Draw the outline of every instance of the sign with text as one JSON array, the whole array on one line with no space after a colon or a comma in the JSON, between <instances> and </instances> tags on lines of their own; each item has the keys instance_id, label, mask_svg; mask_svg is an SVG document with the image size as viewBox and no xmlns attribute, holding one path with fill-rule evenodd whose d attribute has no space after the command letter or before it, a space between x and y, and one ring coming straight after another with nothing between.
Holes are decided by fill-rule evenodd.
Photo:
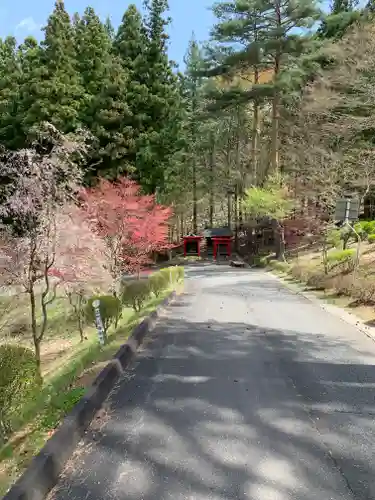
<instances>
[{"instance_id":1,"label":"sign with text","mask_svg":"<svg viewBox=\"0 0 375 500\"><path fill-rule=\"evenodd\" d=\"M354 221L358 220L360 208L360 202L358 198L343 198L336 201L335 215L334 217L335 221L343 221L347 222Z\"/></svg>"}]
</instances>

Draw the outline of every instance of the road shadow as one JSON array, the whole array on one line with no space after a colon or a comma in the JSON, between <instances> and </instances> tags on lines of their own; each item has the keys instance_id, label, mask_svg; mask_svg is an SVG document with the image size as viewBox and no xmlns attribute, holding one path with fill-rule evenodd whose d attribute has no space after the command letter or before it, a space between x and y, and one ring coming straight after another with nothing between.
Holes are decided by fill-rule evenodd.
<instances>
[{"instance_id":1,"label":"road shadow","mask_svg":"<svg viewBox=\"0 0 375 500\"><path fill-rule=\"evenodd\" d=\"M133 371L127 372L110 396L108 417L100 428L91 429L68 465L59 484L50 497L57 499L82 499L161 500L168 499L308 500L375 499L375 468L372 445L375 440L373 419L375 414L375 374L374 357L326 336L297 331L270 329L249 323L184 321L172 315L166 317L147 342ZM344 350L347 359L335 362L325 360ZM189 307L189 299L182 299L175 304L175 311Z\"/></svg>"}]
</instances>

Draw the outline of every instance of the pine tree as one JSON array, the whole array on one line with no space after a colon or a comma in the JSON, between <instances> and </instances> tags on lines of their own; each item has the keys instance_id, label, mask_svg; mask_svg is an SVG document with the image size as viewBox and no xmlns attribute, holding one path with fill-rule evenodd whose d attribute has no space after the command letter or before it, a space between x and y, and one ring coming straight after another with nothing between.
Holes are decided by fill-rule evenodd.
<instances>
[{"instance_id":1,"label":"pine tree","mask_svg":"<svg viewBox=\"0 0 375 500\"><path fill-rule=\"evenodd\" d=\"M63 132L69 132L75 130L78 125L79 111L83 94L80 76L76 68L76 54L74 44L73 28L70 19L62 0L57 0L53 12L49 17L47 25L44 29L45 37L42 43L42 49L40 53L40 62L32 69L29 81L24 81L22 93L25 98L22 105L25 113L24 125L26 128L43 121L48 121ZM28 96L28 88L31 84L33 90Z\"/></svg>"},{"instance_id":2,"label":"pine tree","mask_svg":"<svg viewBox=\"0 0 375 500\"><path fill-rule=\"evenodd\" d=\"M88 182L97 175L114 178L123 173L129 173L128 160L128 153L129 133L125 124L129 114L127 103L127 75L116 55L112 54L112 44L106 27L100 20L93 8L88 7L75 27L75 39L77 59L77 68L82 79L85 95L81 102L80 113L80 122L91 131L95 138L96 142L86 176Z\"/></svg>"},{"instance_id":3,"label":"pine tree","mask_svg":"<svg viewBox=\"0 0 375 500\"><path fill-rule=\"evenodd\" d=\"M329 14L323 21L317 32L319 38L324 39L340 39L351 25L360 19L362 13L356 8L358 5L358 0L334 0Z\"/></svg>"},{"instance_id":4,"label":"pine tree","mask_svg":"<svg viewBox=\"0 0 375 500\"><path fill-rule=\"evenodd\" d=\"M284 85L283 78L283 70L291 58L301 56L309 38L294 34L296 29L311 27L320 16L320 12L315 4L315 0L252 0L230 0L216 3L212 9L219 21L212 31L212 37L220 46L224 46L219 59L219 66L215 60L215 73L225 73L233 76L236 72L253 76L254 82L250 90L242 94L241 99L255 100L272 98L272 121L270 167L274 171L279 170L279 133L280 103ZM261 83L259 77L266 70L271 75L270 82Z\"/></svg>"}]
</instances>

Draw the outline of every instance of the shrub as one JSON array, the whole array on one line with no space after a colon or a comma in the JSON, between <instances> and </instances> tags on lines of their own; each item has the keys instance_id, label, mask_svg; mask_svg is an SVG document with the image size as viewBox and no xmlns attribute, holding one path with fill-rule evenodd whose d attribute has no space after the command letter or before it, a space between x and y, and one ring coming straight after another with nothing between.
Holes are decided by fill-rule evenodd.
<instances>
[{"instance_id":1,"label":"shrub","mask_svg":"<svg viewBox=\"0 0 375 500\"><path fill-rule=\"evenodd\" d=\"M355 249L346 249L344 250L333 250L327 253L327 261L332 269L336 264L343 264L345 263L354 264Z\"/></svg>"},{"instance_id":2,"label":"shrub","mask_svg":"<svg viewBox=\"0 0 375 500\"><path fill-rule=\"evenodd\" d=\"M375 233L375 221L361 221L354 225L355 230L359 233L361 237L367 236L367 235Z\"/></svg>"},{"instance_id":3,"label":"shrub","mask_svg":"<svg viewBox=\"0 0 375 500\"><path fill-rule=\"evenodd\" d=\"M357 280L355 284L352 289L351 296L356 299L358 304L369 305L373 305L375 302L375 283L370 279L362 278Z\"/></svg>"},{"instance_id":4,"label":"shrub","mask_svg":"<svg viewBox=\"0 0 375 500\"><path fill-rule=\"evenodd\" d=\"M112 295L98 295L90 298L87 303L85 311L87 320L92 323L95 323L95 312L93 307L93 303L96 299L100 301L100 305L99 307L105 333L107 333L109 326L114 322L116 327L121 314L122 307L121 302L118 298Z\"/></svg>"},{"instance_id":5,"label":"shrub","mask_svg":"<svg viewBox=\"0 0 375 500\"><path fill-rule=\"evenodd\" d=\"M180 266L176 266L174 272L176 277L176 281L178 282L182 282L184 280L185 276L185 271L184 267Z\"/></svg>"},{"instance_id":6,"label":"shrub","mask_svg":"<svg viewBox=\"0 0 375 500\"><path fill-rule=\"evenodd\" d=\"M180 282L184 280L184 267L180 266L173 266L175 267L169 268L171 273L171 279L172 283L176 283Z\"/></svg>"},{"instance_id":7,"label":"shrub","mask_svg":"<svg viewBox=\"0 0 375 500\"><path fill-rule=\"evenodd\" d=\"M160 277L163 284L163 289L167 289L173 281L173 271L174 267L167 267L158 271L157 273Z\"/></svg>"},{"instance_id":8,"label":"shrub","mask_svg":"<svg viewBox=\"0 0 375 500\"><path fill-rule=\"evenodd\" d=\"M152 275L151 275L149 279L150 289L153 294L157 297L159 296L161 292L165 289L163 276L160 275L159 272L157 272Z\"/></svg>"},{"instance_id":9,"label":"shrub","mask_svg":"<svg viewBox=\"0 0 375 500\"><path fill-rule=\"evenodd\" d=\"M122 304L128 307L132 307L138 313L142 308L147 299L150 297L151 291L151 283L150 279L147 280L136 280L130 281L125 284L124 285L121 298ZM159 286L160 286L161 281L160 279Z\"/></svg>"},{"instance_id":10,"label":"shrub","mask_svg":"<svg viewBox=\"0 0 375 500\"><path fill-rule=\"evenodd\" d=\"M184 278L184 268L181 266L172 266L162 269L154 274L159 274L162 278L164 285L165 290L167 288L172 284L176 283L180 281Z\"/></svg>"},{"instance_id":11,"label":"shrub","mask_svg":"<svg viewBox=\"0 0 375 500\"><path fill-rule=\"evenodd\" d=\"M308 276L308 269L298 264L295 265L290 268L290 275L291 273L292 277L299 281L305 282L307 280Z\"/></svg>"},{"instance_id":12,"label":"shrub","mask_svg":"<svg viewBox=\"0 0 375 500\"><path fill-rule=\"evenodd\" d=\"M353 279L351 275L340 275L335 277L333 281L332 286L336 293L340 296L351 296L353 292Z\"/></svg>"},{"instance_id":13,"label":"shrub","mask_svg":"<svg viewBox=\"0 0 375 500\"><path fill-rule=\"evenodd\" d=\"M367 238L368 242L368 243L372 244L375 243L375 234L369 234Z\"/></svg>"},{"instance_id":14,"label":"shrub","mask_svg":"<svg viewBox=\"0 0 375 500\"><path fill-rule=\"evenodd\" d=\"M4 439L12 432L12 418L21 412L22 407L26 402L30 401L40 387L42 382L36 362L35 355L31 350L21 346L7 344L0 346L0 438Z\"/></svg>"},{"instance_id":15,"label":"shrub","mask_svg":"<svg viewBox=\"0 0 375 500\"><path fill-rule=\"evenodd\" d=\"M272 258L272 255L266 255L260 256L262 255L255 255L253 259L253 264L255 267L264 268L268 266Z\"/></svg>"},{"instance_id":16,"label":"shrub","mask_svg":"<svg viewBox=\"0 0 375 500\"><path fill-rule=\"evenodd\" d=\"M324 290L328 288L329 288L330 277L325 274L324 271L320 270L317 269L310 272L306 271L306 284L307 286L316 290Z\"/></svg>"},{"instance_id":17,"label":"shrub","mask_svg":"<svg viewBox=\"0 0 375 500\"><path fill-rule=\"evenodd\" d=\"M332 247L336 247L336 248L340 246L340 242L342 239L342 234L340 230L338 229L332 229L327 232L326 241L327 241L327 245Z\"/></svg>"},{"instance_id":18,"label":"shrub","mask_svg":"<svg viewBox=\"0 0 375 500\"><path fill-rule=\"evenodd\" d=\"M278 271L285 273L287 273L290 269L291 265L286 262L275 260L270 260L269 263L269 267L270 267L275 270Z\"/></svg>"}]
</instances>

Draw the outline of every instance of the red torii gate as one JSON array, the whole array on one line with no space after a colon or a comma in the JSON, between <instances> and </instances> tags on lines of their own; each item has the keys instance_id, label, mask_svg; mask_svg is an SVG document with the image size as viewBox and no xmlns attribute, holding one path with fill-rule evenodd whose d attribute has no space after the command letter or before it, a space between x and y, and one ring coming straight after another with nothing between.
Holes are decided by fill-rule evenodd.
<instances>
[{"instance_id":1,"label":"red torii gate","mask_svg":"<svg viewBox=\"0 0 375 500\"><path fill-rule=\"evenodd\" d=\"M215 237L216 236L212 237L213 247L213 255L215 260L217 260L218 251L219 245L226 245L227 256L229 257L231 256L232 244L232 237L230 236L225 236Z\"/></svg>"},{"instance_id":2,"label":"red torii gate","mask_svg":"<svg viewBox=\"0 0 375 500\"><path fill-rule=\"evenodd\" d=\"M184 255L186 258L187 254L188 244L194 243L196 244L197 252L196 252L199 258L201 254L201 244L202 236L185 236L183 237Z\"/></svg>"}]
</instances>

